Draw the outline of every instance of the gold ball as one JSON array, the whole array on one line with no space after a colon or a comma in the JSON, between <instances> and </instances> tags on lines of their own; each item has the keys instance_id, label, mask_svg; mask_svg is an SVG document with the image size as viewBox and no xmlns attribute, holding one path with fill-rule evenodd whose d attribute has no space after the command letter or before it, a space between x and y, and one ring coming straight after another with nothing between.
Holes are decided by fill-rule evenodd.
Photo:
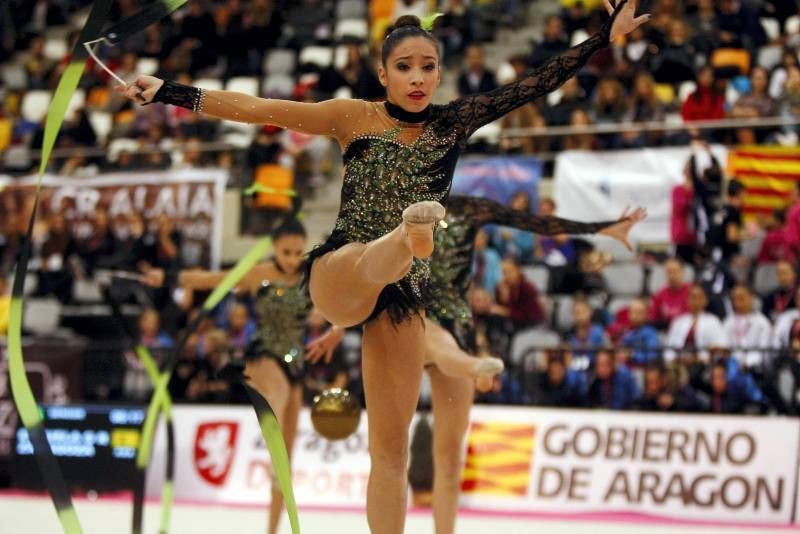
<instances>
[{"instance_id":1,"label":"gold ball","mask_svg":"<svg viewBox=\"0 0 800 534\"><path fill-rule=\"evenodd\" d=\"M330 441L345 439L354 433L359 425L361 414L361 409L356 399L346 390L339 388L331 388L314 397L311 409L311 418L313 426L318 433Z\"/></svg>"}]
</instances>

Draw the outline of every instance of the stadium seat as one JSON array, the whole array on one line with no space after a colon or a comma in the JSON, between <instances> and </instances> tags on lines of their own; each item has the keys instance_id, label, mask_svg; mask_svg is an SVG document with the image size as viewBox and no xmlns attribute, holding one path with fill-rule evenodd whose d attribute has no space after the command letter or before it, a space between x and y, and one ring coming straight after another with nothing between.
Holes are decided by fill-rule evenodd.
<instances>
[{"instance_id":1,"label":"stadium seat","mask_svg":"<svg viewBox=\"0 0 800 534\"><path fill-rule=\"evenodd\" d=\"M665 268L662 264L656 264L651 269L648 284L648 293L653 294L664 288L667 282ZM689 265L684 265L684 281L691 283L694 278L694 269Z\"/></svg>"},{"instance_id":2,"label":"stadium seat","mask_svg":"<svg viewBox=\"0 0 800 534\"><path fill-rule=\"evenodd\" d=\"M233 131L222 134L220 140L224 143L228 144L240 149L246 149L250 147L255 137L255 132L250 133L243 131Z\"/></svg>"},{"instance_id":3,"label":"stadium seat","mask_svg":"<svg viewBox=\"0 0 800 534\"><path fill-rule=\"evenodd\" d=\"M90 111L88 114L88 119L101 143L106 141L113 125L113 119L110 113L102 111Z\"/></svg>"},{"instance_id":4,"label":"stadium seat","mask_svg":"<svg viewBox=\"0 0 800 534\"><path fill-rule=\"evenodd\" d=\"M221 80L212 78L199 78L192 83L196 87L208 90L223 90L223 85Z\"/></svg>"},{"instance_id":5,"label":"stadium seat","mask_svg":"<svg viewBox=\"0 0 800 534\"><path fill-rule=\"evenodd\" d=\"M366 20L362 19L344 19L337 22L334 32L334 37L338 40L348 37L360 40L365 40L368 36L368 25Z\"/></svg>"},{"instance_id":6,"label":"stadium seat","mask_svg":"<svg viewBox=\"0 0 800 534\"><path fill-rule=\"evenodd\" d=\"M26 299L24 310L24 325L25 329L37 334L51 334L58 329L61 306L55 299L43 298L38 298L32 299Z\"/></svg>"},{"instance_id":7,"label":"stadium seat","mask_svg":"<svg viewBox=\"0 0 800 534\"><path fill-rule=\"evenodd\" d=\"M108 159L112 162L116 162L120 152L125 151L131 153L136 153L139 147L139 143L136 140L128 138L118 138L110 141L108 148Z\"/></svg>"},{"instance_id":8,"label":"stadium seat","mask_svg":"<svg viewBox=\"0 0 800 534\"><path fill-rule=\"evenodd\" d=\"M626 263L624 264L612 264L606 267L603 272L604 277L609 292L615 295L639 295L642 291L643 287L644 275L641 265L637 263Z\"/></svg>"},{"instance_id":9,"label":"stadium seat","mask_svg":"<svg viewBox=\"0 0 800 534\"><path fill-rule=\"evenodd\" d=\"M681 102L685 102L690 95L696 90L697 86L696 82L692 81L685 81L680 84L678 91L678 97Z\"/></svg>"},{"instance_id":10,"label":"stadium seat","mask_svg":"<svg viewBox=\"0 0 800 534\"><path fill-rule=\"evenodd\" d=\"M346 67L348 58L348 47L345 45L337 46L334 52L334 57L333 64L336 69L342 69Z\"/></svg>"},{"instance_id":11,"label":"stadium seat","mask_svg":"<svg viewBox=\"0 0 800 534\"><path fill-rule=\"evenodd\" d=\"M769 42L777 41L780 37L780 24L778 20L774 18L770 17L762 17L759 19L761 25L765 32Z\"/></svg>"},{"instance_id":12,"label":"stadium seat","mask_svg":"<svg viewBox=\"0 0 800 534\"><path fill-rule=\"evenodd\" d=\"M761 295L765 295L778 288L776 270L776 263L760 264L755 271L753 285L755 292Z\"/></svg>"},{"instance_id":13,"label":"stadium seat","mask_svg":"<svg viewBox=\"0 0 800 534\"><path fill-rule=\"evenodd\" d=\"M7 89L17 90L20 89L26 89L28 86L28 80L27 73L23 65L14 63L9 63L2 66L2 80Z\"/></svg>"},{"instance_id":14,"label":"stadium seat","mask_svg":"<svg viewBox=\"0 0 800 534\"><path fill-rule=\"evenodd\" d=\"M60 62L68 52L68 47L66 39L62 37L48 37L45 41L43 54L46 58L55 61Z\"/></svg>"},{"instance_id":15,"label":"stadium seat","mask_svg":"<svg viewBox=\"0 0 800 534\"><path fill-rule=\"evenodd\" d=\"M343 86L336 90L333 96L335 98L351 99L353 96L352 89L347 86Z\"/></svg>"},{"instance_id":16,"label":"stadium seat","mask_svg":"<svg viewBox=\"0 0 800 534\"><path fill-rule=\"evenodd\" d=\"M156 58L143 57L138 59L136 68L138 73L142 75L146 75L155 76L159 69L159 62Z\"/></svg>"},{"instance_id":17,"label":"stadium seat","mask_svg":"<svg viewBox=\"0 0 800 534\"><path fill-rule=\"evenodd\" d=\"M552 91L545 96L548 105L552 107L558 105L562 99L563 91L559 88L553 91Z\"/></svg>"},{"instance_id":18,"label":"stadium seat","mask_svg":"<svg viewBox=\"0 0 800 534\"><path fill-rule=\"evenodd\" d=\"M783 48L779 45L768 45L760 48L758 52L757 63L758 65L763 67L768 70L771 70L782 62Z\"/></svg>"},{"instance_id":19,"label":"stadium seat","mask_svg":"<svg viewBox=\"0 0 800 534\"><path fill-rule=\"evenodd\" d=\"M300 64L313 64L322 67L328 67L332 64L333 58L333 51L330 47L314 46L307 46L300 52L299 61Z\"/></svg>"},{"instance_id":20,"label":"stadium seat","mask_svg":"<svg viewBox=\"0 0 800 534\"><path fill-rule=\"evenodd\" d=\"M748 73L750 69L750 64L751 60L750 55L746 50L731 48L719 48L712 53L711 60L711 64L715 69L728 70L732 72L736 71L740 75Z\"/></svg>"},{"instance_id":21,"label":"stadium seat","mask_svg":"<svg viewBox=\"0 0 800 534\"><path fill-rule=\"evenodd\" d=\"M499 144L502 130L499 119L483 126L473 133L471 137L467 140L469 144L481 141L484 141L492 145L496 145Z\"/></svg>"},{"instance_id":22,"label":"stadium seat","mask_svg":"<svg viewBox=\"0 0 800 534\"><path fill-rule=\"evenodd\" d=\"M791 36L800 33L800 15L795 15L788 18L785 23L784 28L785 33Z\"/></svg>"},{"instance_id":23,"label":"stadium seat","mask_svg":"<svg viewBox=\"0 0 800 534\"><path fill-rule=\"evenodd\" d=\"M77 112L83 108L86 102L86 93L84 89L78 88L73 94L67 107L66 114L65 116L67 120L71 120Z\"/></svg>"},{"instance_id":24,"label":"stadium seat","mask_svg":"<svg viewBox=\"0 0 800 534\"><path fill-rule=\"evenodd\" d=\"M23 99L21 107L21 114L24 119L31 122L38 123L42 121L46 115L52 98L52 92L45 90L30 90L25 93Z\"/></svg>"},{"instance_id":25,"label":"stadium seat","mask_svg":"<svg viewBox=\"0 0 800 534\"><path fill-rule=\"evenodd\" d=\"M608 306L608 310L612 316L616 316L618 312L630 306L634 299L630 297L614 297L611 301Z\"/></svg>"},{"instance_id":26,"label":"stadium seat","mask_svg":"<svg viewBox=\"0 0 800 534\"><path fill-rule=\"evenodd\" d=\"M589 38L589 35L587 31L582 29L578 29L573 32L570 40L571 46L575 46L579 44Z\"/></svg>"},{"instance_id":27,"label":"stadium seat","mask_svg":"<svg viewBox=\"0 0 800 534\"><path fill-rule=\"evenodd\" d=\"M240 77L236 77L229 79L224 88L229 91L234 91L254 96L258 96L259 85L257 77L242 76Z\"/></svg>"},{"instance_id":28,"label":"stadium seat","mask_svg":"<svg viewBox=\"0 0 800 534\"><path fill-rule=\"evenodd\" d=\"M264 78L263 89L262 94L268 98L287 98L291 96L294 90L295 84L295 79L290 75L280 73L282 74L270 74Z\"/></svg>"},{"instance_id":29,"label":"stadium seat","mask_svg":"<svg viewBox=\"0 0 800 534\"><path fill-rule=\"evenodd\" d=\"M296 55L294 51L289 49L275 49L268 52L264 59L263 69L267 75L283 74L288 75L294 72L296 61Z\"/></svg>"},{"instance_id":30,"label":"stadium seat","mask_svg":"<svg viewBox=\"0 0 800 534\"><path fill-rule=\"evenodd\" d=\"M96 281L83 278L85 279L76 279L74 287L74 296L77 301L82 302L103 302L103 297L101 293L100 287Z\"/></svg>"},{"instance_id":31,"label":"stadium seat","mask_svg":"<svg viewBox=\"0 0 800 534\"><path fill-rule=\"evenodd\" d=\"M539 350L546 348L557 348L560 344L561 340L559 335L551 330L544 328L537 327L522 330L516 333L511 341L510 360L511 364L519 364L522 360L530 351Z\"/></svg>"},{"instance_id":32,"label":"stadium seat","mask_svg":"<svg viewBox=\"0 0 800 534\"><path fill-rule=\"evenodd\" d=\"M568 330L574 325L574 321L572 307L574 299L569 295L558 295L553 297L553 325L558 331L562 332Z\"/></svg>"},{"instance_id":33,"label":"stadium seat","mask_svg":"<svg viewBox=\"0 0 800 534\"><path fill-rule=\"evenodd\" d=\"M502 85L513 82L517 78L517 74L514 68L510 63L504 61L497 67L496 77L497 83ZM548 101L549 104L549 98Z\"/></svg>"},{"instance_id":34,"label":"stadium seat","mask_svg":"<svg viewBox=\"0 0 800 534\"><path fill-rule=\"evenodd\" d=\"M675 99L676 94L675 89L671 84L661 83L654 85L654 90L656 98L662 103L666 105L672 104Z\"/></svg>"},{"instance_id":35,"label":"stadium seat","mask_svg":"<svg viewBox=\"0 0 800 534\"><path fill-rule=\"evenodd\" d=\"M363 19L367 16L365 2L361 0L342 0L337 4L336 11L336 19Z\"/></svg>"},{"instance_id":36,"label":"stadium seat","mask_svg":"<svg viewBox=\"0 0 800 534\"><path fill-rule=\"evenodd\" d=\"M546 293L548 289L549 277L549 271L548 267L534 266L523 267L523 272L526 278L533 283L536 288L542 293Z\"/></svg>"}]
</instances>

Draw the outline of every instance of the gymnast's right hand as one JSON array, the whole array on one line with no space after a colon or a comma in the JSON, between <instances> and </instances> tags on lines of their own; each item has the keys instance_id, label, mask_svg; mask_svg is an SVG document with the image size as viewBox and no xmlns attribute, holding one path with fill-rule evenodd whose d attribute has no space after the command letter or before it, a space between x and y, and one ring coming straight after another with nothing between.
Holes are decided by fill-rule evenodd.
<instances>
[{"instance_id":1,"label":"gymnast's right hand","mask_svg":"<svg viewBox=\"0 0 800 534\"><path fill-rule=\"evenodd\" d=\"M126 85L119 85L114 88L115 91L123 95L133 101L140 104L146 104L151 102L157 92L164 83L164 80L151 76L140 76L133 82Z\"/></svg>"}]
</instances>

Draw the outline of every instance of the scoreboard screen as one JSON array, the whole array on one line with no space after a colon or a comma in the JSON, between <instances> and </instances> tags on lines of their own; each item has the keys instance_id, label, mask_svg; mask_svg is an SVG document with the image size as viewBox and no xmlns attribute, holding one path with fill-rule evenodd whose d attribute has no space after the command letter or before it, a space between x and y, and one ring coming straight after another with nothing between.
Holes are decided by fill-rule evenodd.
<instances>
[{"instance_id":1,"label":"scoreboard screen","mask_svg":"<svg viewBox=\"0 0 800 534\"><path fill-rule=\"evenodd\" d=\"M104 491L132 489L135 479L135 459L140 441L141 429L145 416L145 409L140 407L91 405L41 405L40 409L43 419L48 441L70 487L77 490L97 490ZM14 482L17 487L32 489L44 489L27 429L20 425L16 432L14 474Z\"/></svg>"}]
</instances>

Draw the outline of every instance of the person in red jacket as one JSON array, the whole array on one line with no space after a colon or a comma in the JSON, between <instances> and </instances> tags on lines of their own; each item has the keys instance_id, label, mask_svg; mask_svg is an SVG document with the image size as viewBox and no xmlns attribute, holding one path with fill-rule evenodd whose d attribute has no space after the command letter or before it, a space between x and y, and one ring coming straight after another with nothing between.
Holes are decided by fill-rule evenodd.
<instances>
[{"instance_id":1,"label":"person in red jacket","mask_svg":"<svg viewBox=\"0 0 800 534\"><path fill-rule=\"evenodd\" d=\"M694 209L694 189L691 178L687 175L683 183L675 186L672 191L671 230L672 243L675 247L675 255L688 263L693 262L697 241L697 234L695 229L693 207Z\"/></svg>"},{"instance_id":2,"label":"person in red jacket","mask_svg":"<svg viewBox=\"0 0 800 534\"><path fill-rule=\"evenodd\" d=\"M649 321L659 329L666 329L669 325L673 318L688 311L688 296L690 288L690 284L684 282L683 263L677 258L670 258L665 264L665 268L667 280L667 285L656 293L652 299L649 314Z\"/></svg>"},{"instance_id":3,"label":"person in red jacket","mask_svg":"<svg viewBox=\"0 0 800 534\"><path fill-rule=\"evenodd\" d=\"M508 257L503 260L502 267L503 277L497 287L496 292L496 304L492 305L490 314L505 317L511 320L516 330L542 323L544 316L543 307L537 289L522 273L519 261L514 257Z\"/></svg>"},{"instance_id":4,"label":"person in red jacket","mask_svg":"<svg viewBox=\"0 0 800 534\"><path fill-rule=\"evenodd\" d=\"M697 89L688 96L682 107L682 116L684 121L713 120L721 119L725 118L725 108L724 110L725 99L724 92L719 89L715 76L713 67L709 66L705 66L698 71L697 80Z\"/></svg>"}]
</instances>

